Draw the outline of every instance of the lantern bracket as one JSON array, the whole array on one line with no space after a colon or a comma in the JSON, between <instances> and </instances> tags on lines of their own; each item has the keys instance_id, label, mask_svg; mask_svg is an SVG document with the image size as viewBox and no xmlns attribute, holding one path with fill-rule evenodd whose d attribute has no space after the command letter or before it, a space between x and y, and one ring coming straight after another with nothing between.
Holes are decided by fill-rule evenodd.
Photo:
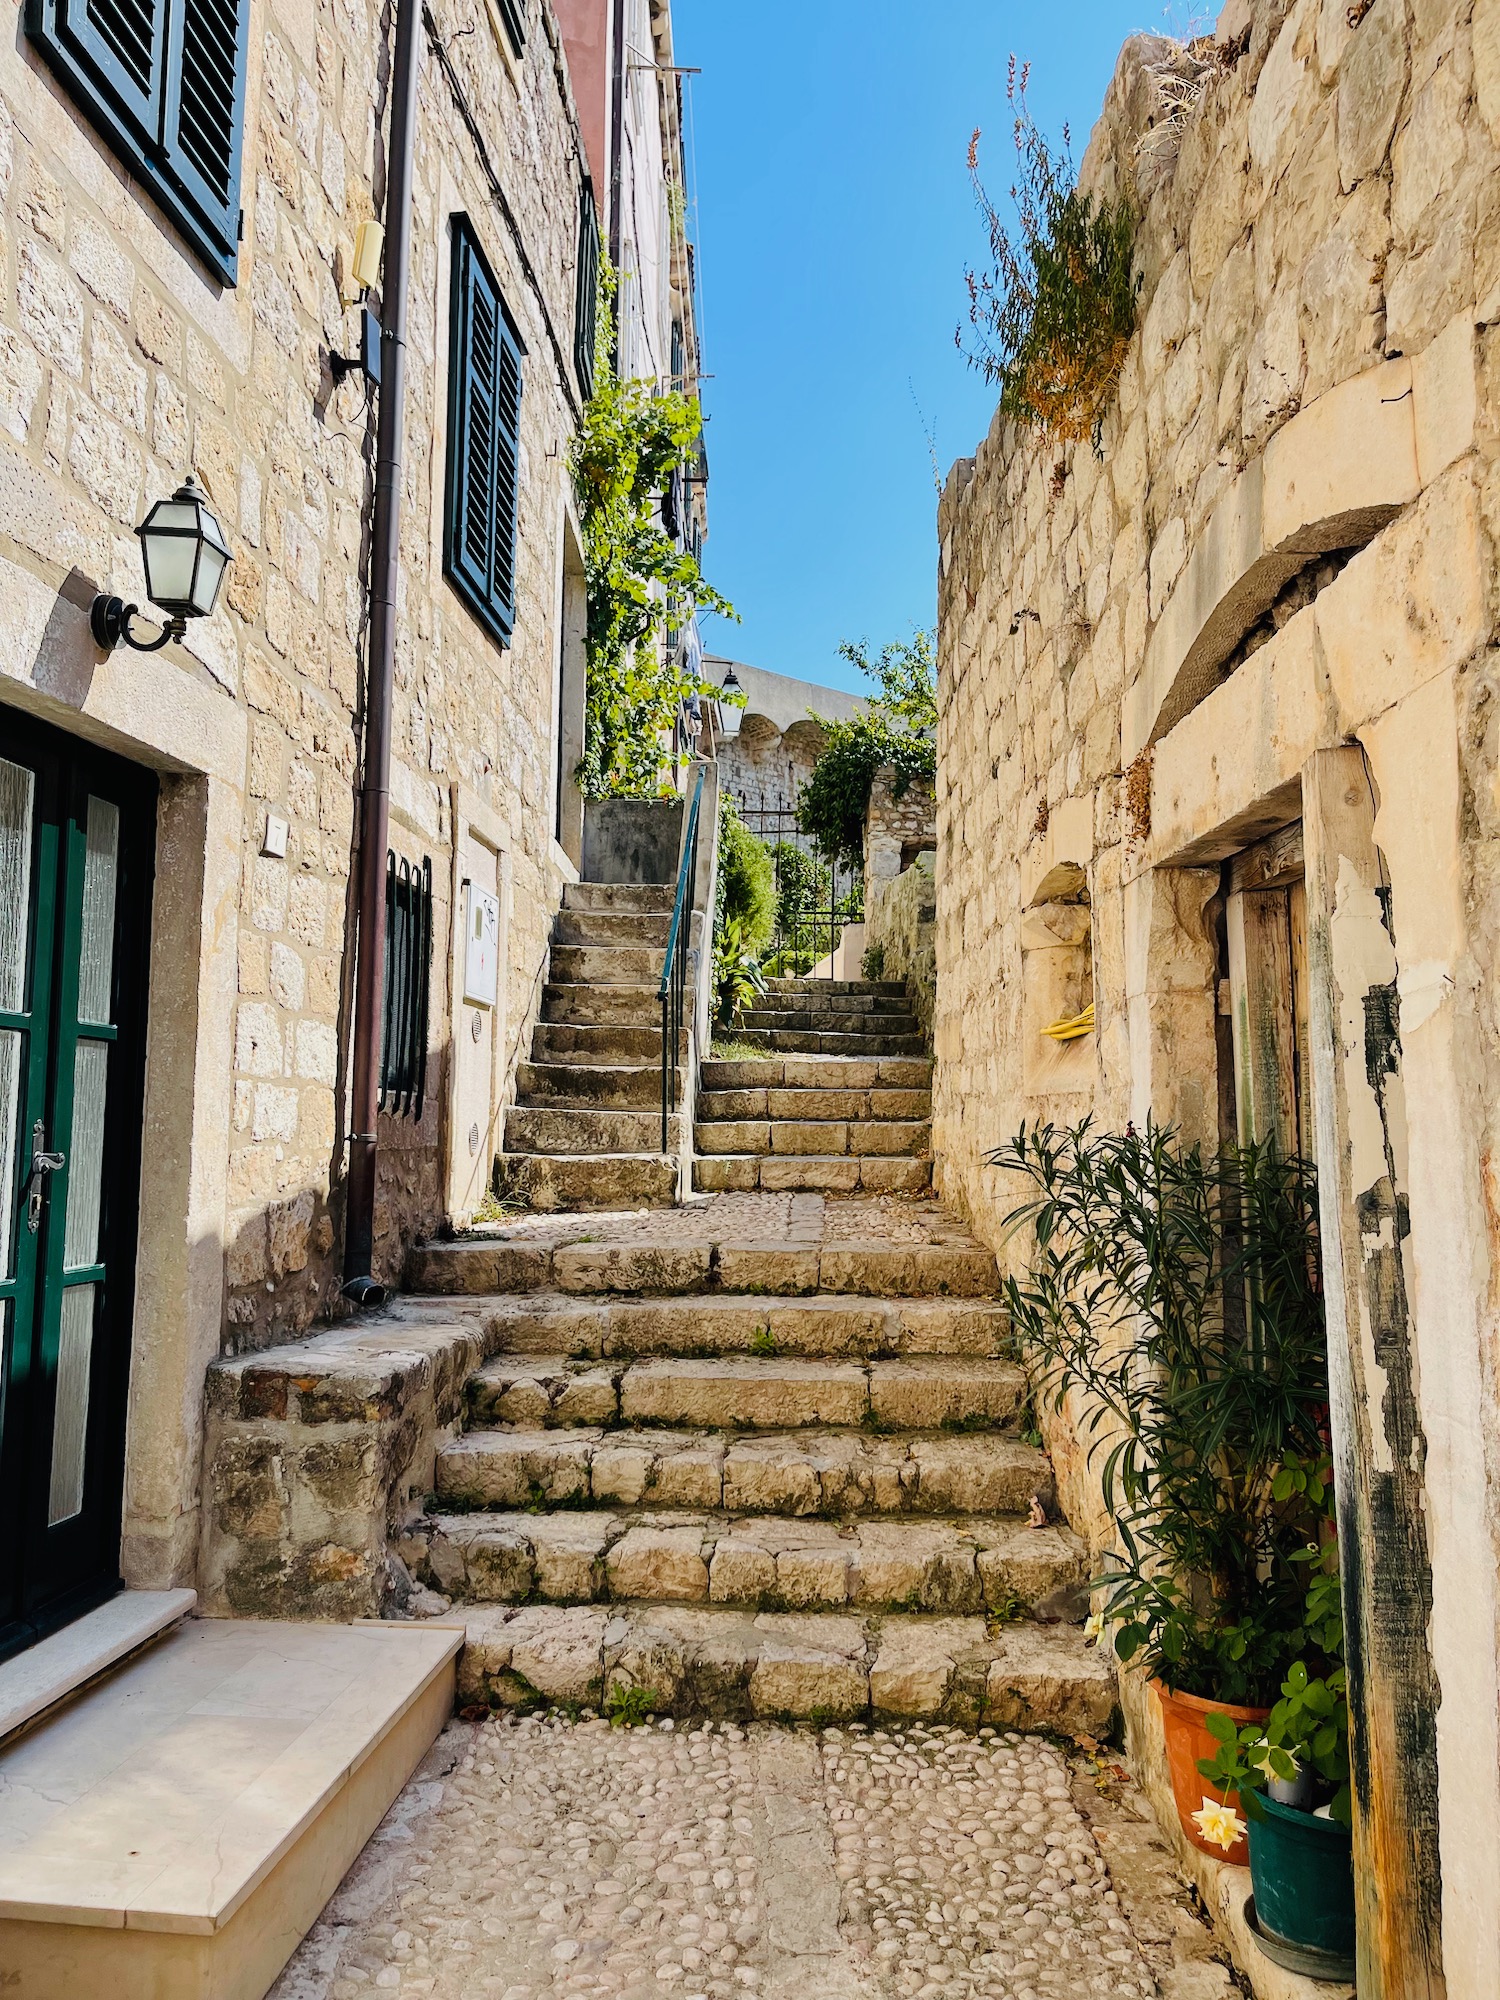
<instances>
[{"instance_id":1,"label":"lantern bracket","mask_svg":"<svg viewBox=\"0 0 1500 2000\"><path fill-rule=\"evenodd\" d=\"M139 616L139 607L125 602L119 597L100 594L93 601L90 611L90 624L93 637L102 651L109 652L123 645L140 652L152 652L160 650L173 640L181 640L185 633L186 621L180 616L167 619L155 640L137 640L131 629L132 620Z\"/></svg>"}]
</instances>

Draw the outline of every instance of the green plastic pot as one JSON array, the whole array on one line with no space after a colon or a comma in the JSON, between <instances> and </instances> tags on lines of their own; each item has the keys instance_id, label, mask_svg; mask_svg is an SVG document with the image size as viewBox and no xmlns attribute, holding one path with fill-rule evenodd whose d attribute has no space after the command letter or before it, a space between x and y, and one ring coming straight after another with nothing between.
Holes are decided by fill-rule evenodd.
<instances>
[{"instance_id":1,"label":"green plastic pot","mask_svg":"<svg viewBox=\"0 0 1500 2000\"><path fill-rule=\"evenodd\" d=\"M1355 1912L1351 1833L1336 1822L1283 1804L1258 1791L1242 1793L1241 1806L1249 1825L1249 1855L1258 1925L1270 1940L1278 1940L1330 1961L1348 1962L1355 1952Z\"/></svg>"}]
</instances>

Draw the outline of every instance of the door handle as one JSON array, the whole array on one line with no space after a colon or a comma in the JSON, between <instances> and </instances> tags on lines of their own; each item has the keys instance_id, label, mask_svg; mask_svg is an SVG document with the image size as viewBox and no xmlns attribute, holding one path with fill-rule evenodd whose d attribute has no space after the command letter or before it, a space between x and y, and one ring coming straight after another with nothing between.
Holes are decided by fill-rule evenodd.
<instances>
[{"instance_id":1,"label":"door handle","mask_svg":"<svg viewBox=\"0 0 1500 2000\"><path fill-rule=\"evenodd\" d=\"M30 1170L24 1190L27 1203L27 1226L30 1233L36 1234L40 1226L47 1176L62 1170L66 1163L66 1155L61 1152L49 1152L44 1149L45 1127L43 1120L39 1119L34 1122L32 1133L33 1147Z\"/></svg>"}]
</instances>

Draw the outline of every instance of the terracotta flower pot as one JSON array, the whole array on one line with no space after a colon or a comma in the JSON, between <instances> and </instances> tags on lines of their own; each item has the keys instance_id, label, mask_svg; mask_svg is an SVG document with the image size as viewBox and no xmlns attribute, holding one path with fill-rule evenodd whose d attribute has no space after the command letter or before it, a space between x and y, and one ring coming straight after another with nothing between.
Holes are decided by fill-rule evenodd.
<instances>
[{"instance_id":1,"label":"terracotta flower pot","mask_svg":"<svg viewBox=\"0 0 1500 2000\"><path fill-rule=\"evenodd\" d=\"M1193 1845L1216 1859L1240 1866L1249 1865L1248 1843L1243 1837L1227 1852L1217 1844L1205 1840L1192 1818L1208 1796L1240 1811L1239 1795L1232 1791L1220 1794L1198 1771L1198 1760L1214 1758L1219 1747L1206 1726L1205 1716L1216 1712L1227 1716L1239 1727L1267 1720L1269 1708L1237 1706L1177 1692L1158 1679L1151 1682L1160 1703L1173 1793L1184 1833Z\"/></svg>"}]
</instances>

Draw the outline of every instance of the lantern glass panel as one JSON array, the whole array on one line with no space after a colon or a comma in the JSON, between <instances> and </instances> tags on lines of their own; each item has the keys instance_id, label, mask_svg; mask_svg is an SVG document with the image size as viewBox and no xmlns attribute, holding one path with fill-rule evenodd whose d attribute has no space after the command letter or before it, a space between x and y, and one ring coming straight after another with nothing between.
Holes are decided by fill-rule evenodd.
<instances>
[{"instance_id":1,"label":"lantern glass panel","mask_svg":"<svg viewBox=\"0 0 1500 2000\"><path fill-rule=\"evenodd\" d=\"M192 585L199 548L198 510L194 504L169 501L153 507L140 532L148 596L154 603L171 610L188 610L192 604Z\"/></svg>"},{"instance_id":2,"label":"lantern glass panel","mask_svg":"<svg viewBox=\"0 0 1500 2000\"><path fill-rule=\"evenodd\" d=\"M226 564L226 554L209 542L202 544L192 594L193 611L200 616L209 616L213 611Z\"/></svg>"}]
</instances>

